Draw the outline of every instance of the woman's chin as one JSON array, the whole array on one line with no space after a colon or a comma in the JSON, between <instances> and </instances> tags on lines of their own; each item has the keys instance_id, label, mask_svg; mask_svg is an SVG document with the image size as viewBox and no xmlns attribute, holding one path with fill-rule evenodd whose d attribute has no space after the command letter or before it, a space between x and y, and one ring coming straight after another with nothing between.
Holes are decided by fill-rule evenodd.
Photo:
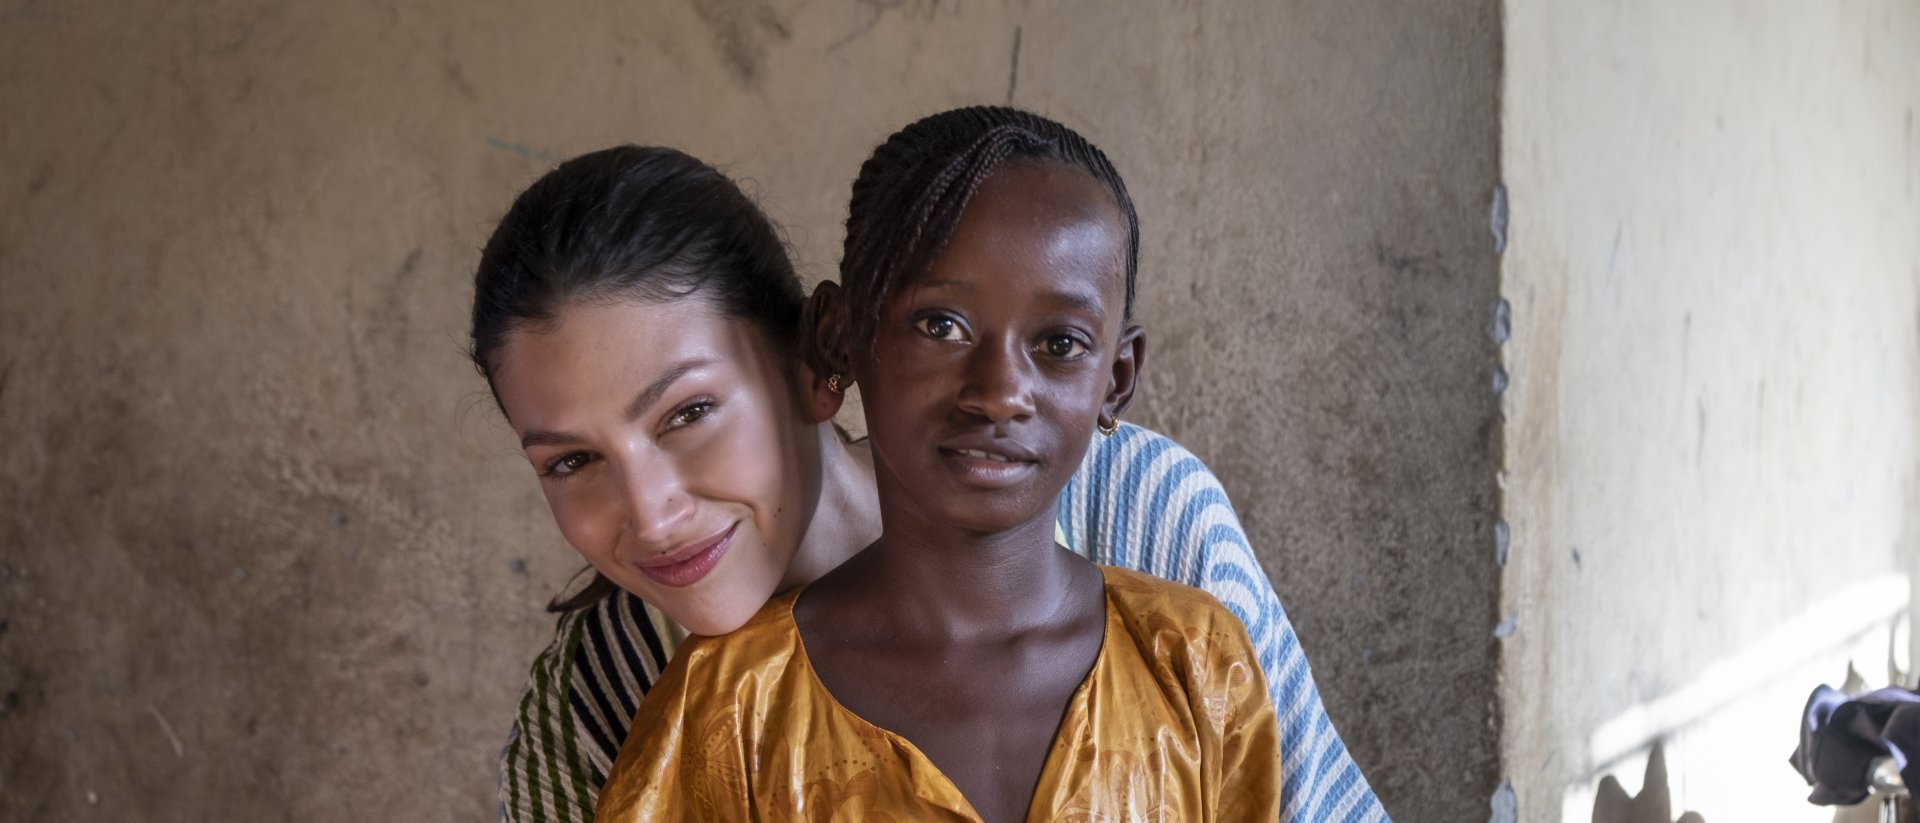
<instances>
[{"instance_id":1,"label":"woman's chin","mask_svg":"<svg viewBox=\"0 0 1920 823\"><path fill-rule=\"evenodd\" d=\"M615 584L632 593L693 635L711 636L728 634L746 624L774 595L786 567L757 540L757 535L748 530L741 538L726 540L710 559L694 558L676 566L645 568L616 560L593 564Z\"/></svg>"},{"instance_id":2,"label":"woman's chin","mask_svg":"<svg viewBox=\"0 0 1920 823\"><path fill-rule=\"evenodd\" d=\"M713 636L728 634L744 625L758 611L757 607L749 609L708 609L694 610L684 615L676 614L666 610L669 617L682 626L692 635Z\"/></svg>"},{"instance_id":3,"label":"woman's chin","mask_svg":"<svg viewBox=\"0 0 1920 823\"><path fill-rule=\"evenodd\" d=\"M773 595L774 580L760 581L717 580L712 582L732 585L702 586L700 591L674 590L667 591L639 592L640 596L693 635L712 636L728 634L746 624Z\"/></svg>"}]
</instances>

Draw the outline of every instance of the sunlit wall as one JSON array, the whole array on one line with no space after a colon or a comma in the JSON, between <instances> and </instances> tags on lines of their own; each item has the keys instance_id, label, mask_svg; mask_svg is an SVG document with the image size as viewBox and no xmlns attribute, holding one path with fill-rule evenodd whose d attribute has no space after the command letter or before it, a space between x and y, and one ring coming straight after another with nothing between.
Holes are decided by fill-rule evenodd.
<instances>
[{"instance_id":1,"label":"sunlit wall","mask_svg":"<svg viewBox=\"0 0 1920 823\"><path fill-rule=\"evenodd\" d=\"M1920 6L1895 0L1849 3L1635 2L1508 2L1501 156L1509 204L1501 290L1509 305L1502 508L1509 525L1502 593L1502 760L1523 820L1588 820L1595 781L1612 773L1636 791L1647 751L1665 745L1675 812L1691 808L1712 821L1827 819L1786 764L1803 700L1817 682L1841 683L1850 660L1867 685L1884 685L1906 663L1905 632L1916 543L1920 348L1915 285L1920 278L1920 137Z\"/></svg>"}]
</instances>

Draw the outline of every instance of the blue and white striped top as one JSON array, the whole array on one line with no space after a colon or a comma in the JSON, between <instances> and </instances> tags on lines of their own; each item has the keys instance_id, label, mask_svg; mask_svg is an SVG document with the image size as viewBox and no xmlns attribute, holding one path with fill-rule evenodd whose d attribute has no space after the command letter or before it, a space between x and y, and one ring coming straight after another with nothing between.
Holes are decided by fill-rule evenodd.
<instances>
[{"instance_id":1,"label":"blue and white striped top","mask_svg":"<svg viewBox=\"0 0 1920 823\"><path fill-rule=\"evenodd\" d=\"M1284 775L1282 820L1291 823L1355 823L1387 820L1387 816L1325 713L1299 641L1219 482L1197 457L1158 433L1125 423L1113 437L1097 437L1060 498L1057 522L1064 544L1098 563L1139 570L1206 590L1242 619L1257 650L1280 721ZM560 617L554 640L535 661L502 762L500 793L502 819L514 823L589 823L598 793L629 729L639 699L669 661L679 632L664 616L629 593L622 592Z\"/></svg>"}]
</instances>

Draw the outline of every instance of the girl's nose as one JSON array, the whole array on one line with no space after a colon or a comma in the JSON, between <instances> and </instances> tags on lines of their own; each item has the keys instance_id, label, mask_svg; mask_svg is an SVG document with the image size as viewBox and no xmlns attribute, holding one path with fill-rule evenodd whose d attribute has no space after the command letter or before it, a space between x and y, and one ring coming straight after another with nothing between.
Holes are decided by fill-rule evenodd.
<instances>
[{"instance_id":1,"label":"girl's nose","mask_svg":"<svg viewBox=\"0 0 1920 823\"><path fill-rule=\"evenodd\" d=\"M967 364L964 383L959 396L959 404L962 409L997 423L1026 418L1034 414L1032 359L1019 341L1001 341L988 344L976 344Z\"/></svg>"}]
</instances>

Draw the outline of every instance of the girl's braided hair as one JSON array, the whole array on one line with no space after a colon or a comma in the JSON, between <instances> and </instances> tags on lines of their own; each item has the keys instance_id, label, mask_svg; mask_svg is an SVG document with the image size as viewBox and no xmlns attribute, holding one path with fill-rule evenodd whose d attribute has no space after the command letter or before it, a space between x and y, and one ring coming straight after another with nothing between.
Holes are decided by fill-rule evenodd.
<instances>
[{"instance_id":1,"label":"girl's braided hair","mask_svg":"<svg viewBox=\"0 0 1920 823\"><path fill-rule=\"evenodd\" d=\"M845 371L844 352L870 344L884 302L897 290L921 278L943 251L969 201L981 185L1004 164L1017 161L1057 162L1089 173L1112 197L1126 225L1125 286L1125 317L1130 320L1134 303L1139 241L1138 218L1123 181L1106 154L1075 131L1051 119L1010 107L974 106L941 112L910 124L884 141L863 164L852 188L840 274L848 311L840 339L814 354L815 366L825 373Z\"/></svg>"}]
</instances>

